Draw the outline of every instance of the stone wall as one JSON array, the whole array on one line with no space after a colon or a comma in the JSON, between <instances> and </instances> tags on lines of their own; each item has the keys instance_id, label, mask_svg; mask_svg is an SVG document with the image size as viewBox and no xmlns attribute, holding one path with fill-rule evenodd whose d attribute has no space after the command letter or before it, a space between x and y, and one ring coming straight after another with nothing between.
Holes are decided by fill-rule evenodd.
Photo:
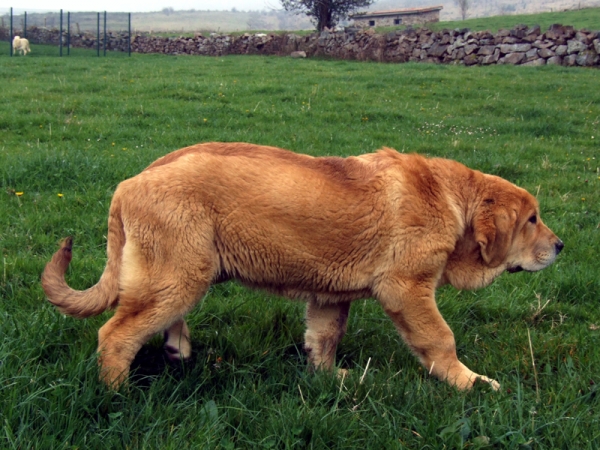
<instances>
[{"instance_id":1,"label":"stone wall","mask_svg":"<svg viewBox=\"0 0 600 450\"><path fill-rule=\"evenodd\" d=\"M356 59L392 62L422 62L473 65L506 64L519 64L536 65L555 64L571 66L600 66L600 32L592 32L585 30L575 31L572 26L552 25L544 34L538 25L534 27L518 26L511 30L501 30L494 34L486 31L472 32L466 29L446 30L435 32L425 29L399 31L383 35L371 34L367 32L359 33L349 40L347 36L326 37L321 39L314 54L334 57L342 51L340 56Z\"/></svg>"},{"instance_id":2,"label":"stone wall","mask_svg":"<svg viewBox=\"0 0 600 450\"><path fill-rule=\"evenodd\" d=\"M473 65L506 64L533 65L556 64L554 65L600 67L600 31L576 30L572 27L555 24L543 33L539 27L517 26L510 30L501 30L494 34L486 31L472 32L467 29L444 30L436 32L426 29L410 29L377 35L373 30L348 29L340 32L325 32L302 36L291 34L246 34L237 36L213 34L206 36L199 34L193 37L168 38L149 35L137 35L132 37L131 52L199 55L212 56L255 54L287 56L296 51L305 52L308 57L317 56L337 59L366 60L384 62L420 62ZM59 35L57 30L28 29L28 37L32 43L58 43ZM107 50L127 51L127 35L109 33L107 37ZM71 45L77 47L96 48L96 37L89 35L71 35ZM0 39L4 32L0 28Z\"/></svg>"},{"instance_id":3,"label":"stone wall","mask_svg":"<svg viewBox=\"0 0 600 450\"><path fill-rule=\"evenodd\" d=\"M254 35L230 36L226 35L196 36L192 38L160 38L148 36L136 36L132 43L132 50L143 53L193 54L217 56L232 54L288 55L293 51L304 51L308 57L317 56L339 59L366 60L385 62L422 62L473 65L506 64L540 65L553 64L572 66L600 66L600 33L583 30L576 31L571 27L556 24L543 33L539 27L518 26L511 30L501 30L494 34L486 31L472 32L466 29L435 32L427 29L410 29L384 34L377 34L372 30L347 30L343 32L324 32L307 36L289 35Z\"/></svg>"}]
</instances>

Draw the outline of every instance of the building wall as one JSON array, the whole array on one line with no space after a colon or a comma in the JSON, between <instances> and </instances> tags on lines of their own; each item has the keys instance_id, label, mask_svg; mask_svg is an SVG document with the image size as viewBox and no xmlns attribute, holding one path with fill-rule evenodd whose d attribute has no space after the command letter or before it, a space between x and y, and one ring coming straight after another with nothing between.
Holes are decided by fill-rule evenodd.
<instances>
[{"instance_id":1,"label":"building wall","mask_svg":"<svg viewBox=\"0 0 600 450\"><path fill-rule=\"evenodd\" d=\"M390 26L399 25L395 23L395 19L400 19L400 25L408 25L422 24L432 22L439 22L439 10L433 11L415 14L395 14L387 16L359 18L355 16L354 19L354 25L359 27L380 26ZM374 22L374 25L371 25L370 22Z\"/></svg>"}]
</instances>

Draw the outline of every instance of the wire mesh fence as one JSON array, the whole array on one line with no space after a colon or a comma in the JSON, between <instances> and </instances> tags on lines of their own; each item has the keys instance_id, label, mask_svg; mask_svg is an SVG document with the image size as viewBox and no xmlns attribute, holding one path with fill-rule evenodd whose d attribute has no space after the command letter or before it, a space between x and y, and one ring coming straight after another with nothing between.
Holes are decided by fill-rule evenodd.
<instances>
[{"instance_id":1,"label":"wire mesh fence","mask_svg":"<svg viewBox=\"0 0 600 450\"><path fill-rule=\"evenodd\" d=\"M63 12L30 13L24 12L14 13L11 7L8 13L0 15L0 40L7 40L13 43L14 37L25 38L31 43L56 45L60 56L69 55L72 47L95 49L98 55L106 55L108 51L119 51L131 53L131 13L93 12ZM11 56L15 53L17 47L10 45L10 52Z\"/></svg>"}]
</instances>

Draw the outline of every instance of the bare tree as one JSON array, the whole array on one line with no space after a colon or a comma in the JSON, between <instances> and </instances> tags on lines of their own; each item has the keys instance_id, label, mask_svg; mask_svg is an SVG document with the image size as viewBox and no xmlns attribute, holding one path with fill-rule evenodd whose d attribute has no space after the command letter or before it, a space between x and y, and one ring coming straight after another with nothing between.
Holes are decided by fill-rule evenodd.
<instances>
[{"instance_id":1,"label":"bare tree","mask_svg":"<svg viewBox=\"0 0 600 450\"><path fill-rule=\"evenodd\" d=\"M338 23L350 14L355 12L360 8L370 6L374 0L281 0L283 8L287 11L303 13L310 17L315 24L318 31L322 31L326 28L333 28Z\"/></svg>"},{"instance_id":2,"label":"bare tree","mask_svg":"<svg viewBox=\"0 0 600 450\"><path fill-rule=\"evenodd\" d=\"M465 20L468 14L468 11L471 5L471 0L454 0L456 5L459 7L461 14L462 20Z\"/></svg>"}]
</instances>

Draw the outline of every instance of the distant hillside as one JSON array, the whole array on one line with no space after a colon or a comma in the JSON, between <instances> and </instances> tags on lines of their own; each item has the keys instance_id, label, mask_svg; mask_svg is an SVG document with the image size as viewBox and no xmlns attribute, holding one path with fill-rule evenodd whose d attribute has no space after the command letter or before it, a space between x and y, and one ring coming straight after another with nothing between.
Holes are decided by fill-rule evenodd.
<instances>
[{"instance_id":1,"label":"distant hillside","mask_svg":"<svg viewBox=\"0 0 600 450\"><path fill-rule=\"evenodd\" d=\"M313 30L314 26L307 16L290 14L282 10L258 11L202 11L196 10L180 11L164 7L162 11L143 13L132 13L132 29L136 32L175 33L256 31L299 30ZM467 19L471 19L500 16L554 12L594 7L600 7L600 0L471 0L471 6L468 10ZM444 5L439 18L443 22L461 20L460 12L454 0L378 0L368 10L377 11L429 6ZM97 32L97 13L85 13L71 13L71 26L73 30ZM27 16L27 24L51 28L59 26L59 16L58 12L42 13L30 10ZM128 29L127 15L122 13L109 13L107 28L113 31ZM8 26L8 15L0 13L0 26ZM21 26L23 16L15 15L14 23L17 28ZM600 23L584 23L589 29L600 29Z\"/></svg>"},{"instance_id":2,"label":"distant hillside","mask_svg":"<svg viewBox=\"0 0 600 450\"><path fill-rule=\"evenodd\" d=\"M132 13L132 30L142 32L160 32L179 33L202 32L219 32L289 30L309 30L315 28L306 15L294 15L282 10L258 11L205 11L193 10L183 11L165 7L162 11L143 13ZM60 22L59 13L27 11L27 26L58 27ZM71 12L71 25L74 29L95 32L97 27L97 12ZM107 27L112 30L121 30L127 28L127 13L108 13ZM16 27L22 26L23 10L14 14L14 23ZM0 14L0 26L4 26L9 23L8 13ZM67 11L64 11L63 25L66 29L66 17ZM104 19L101 13L101 21Z\"/></svg>"},{"instance_id":3,"label":"distant hillside","mask_svg":"<svg viewBox=\"0 0 600 450\"><path fill-rule=\"evenodd\" d=\"M486 17L492 16L522 14L530 14L544 12L553 12L586 8L593 7L600 7L600 0L484 0L470 0L471 5L468 10L467 18ZM379 0L368 9L372 11L377 11L419 7L443 5L443 9L440 15L440 21L448 21L459 20L462 18L459 9L454 0Z\"/></svg>"},{"instance_id":4,"label":"distant hillside","mask_svg":"<svg viewBox=\"0 0 600 450\"><path fill-rule=\"evenodd\" d=\"M159 32L160 31L180 31L184 32L197 31L211 31L222 32L256 30L266 31L275 30L301 30L314 28L307 16L290 14L282 10L259 11L175 11L170 8L165 8L162 12L140 13L133 14L132 21L134 27L139 30Z\"/></svg>"}]
</instances>

